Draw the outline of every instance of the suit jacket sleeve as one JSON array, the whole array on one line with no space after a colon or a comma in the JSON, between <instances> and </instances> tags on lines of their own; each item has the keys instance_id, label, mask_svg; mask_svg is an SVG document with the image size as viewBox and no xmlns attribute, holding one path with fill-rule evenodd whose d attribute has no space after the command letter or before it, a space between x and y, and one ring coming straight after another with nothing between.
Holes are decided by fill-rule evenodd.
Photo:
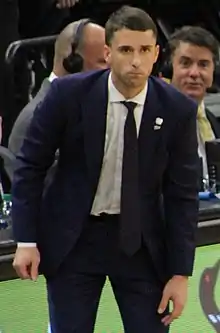
<instances>
[{"instance_id":1,"label":"suit jacket sleeve","mask_svg":"<svg viewBox=\"0 0 220 333\"><path fill-rule=\"evenodd\" d=\"M61 138L64 131L66 118L65 115L65 108L61 103L61 93L57 79L52 84L49 92L43 102L36 109L22 147L16 159L16 168L13 179L12 190L12 213L13 229L15 240L21 242L36 242L36 230L40 212L41 199L44 185L44 181L47 171L54 161L55 153L59 147Z\"/></svg>"},{"instance_id":2,"label":"suit jacket sleeve","mask_svg":"<svg viewBox=\"0 0 220 333\"><path fill-rule=\"evenodd\" d=\"M9 138L9 142L8 147L11 152L15 155L18 153L22 145L27 129L29 126L31 122L33 115L34 111L36 107L29 103L21 112L18 117L13 127Z\"/></svg>"},{"instance_id":3,"label":"suit jacket sleeve","mask_svg":"<svg viewBox=\"0 0 220 333\"><path fill-rule=\"evenodd\" d=\"M197 142L196 121L197 107L189 103L186 107L186 112L177 126L172 145L170 149L170 154L168 166L165 174L163 187L164 203L164 207L167 235L168 265L170 275L179 275L188 276L192 275L196 244L195 237L198 219L198 181L199 163Z\"/></svg>"}]
</instances>

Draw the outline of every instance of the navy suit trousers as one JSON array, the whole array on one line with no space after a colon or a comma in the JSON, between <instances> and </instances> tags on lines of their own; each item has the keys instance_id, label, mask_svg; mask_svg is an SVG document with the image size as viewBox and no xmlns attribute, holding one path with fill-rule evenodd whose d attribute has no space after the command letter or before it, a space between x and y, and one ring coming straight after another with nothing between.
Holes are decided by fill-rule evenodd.
<instances>
[{"instance_id":1,"label":"navy suit trousers","mask_svg":"<svg viewBox=\"0 0 220 333\"><path fill-rule=\"evenodd\" d=\"M53 276L47 277L47 283L49 310L52 333L92 333L94 330L95 320L101 294L107 276L109 277L122 319L125 333L167 333L169 329L161 323L161 319L168 311L162 315L157 314L157 310L162 294L163 286L154 268L152 260L149 255L147 249L143 246L141 250L131 257L126 256L119 248L119 220L117 215L106 215L99 217L90 217L86 226L77 244Z\"/></svg>"}]
</instances>

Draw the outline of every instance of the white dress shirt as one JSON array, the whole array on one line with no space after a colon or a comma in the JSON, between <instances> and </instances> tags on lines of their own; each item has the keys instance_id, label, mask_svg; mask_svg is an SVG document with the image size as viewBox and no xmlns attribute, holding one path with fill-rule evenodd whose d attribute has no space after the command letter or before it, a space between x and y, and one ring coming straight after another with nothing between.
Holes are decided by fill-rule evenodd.
<instances>
[{"instance_id":1,"label":"white dress shirt","mask_svg":"<svg viewBox=\"0 0 220 333\"><path fill-rule=\"evenodd\" d=\"M120 102L126 100L122 94L115 88L110 75L109 74L108 86L109 94L109 98L107 110L106 126L105 147L102 168L97 191L93 204L91 214L94 215L98 215L101 213L116 214L120 214L120 200L121 190L122 166L124 139L124 127L128 109ZM137 103L137 106L134 111L135 122L136 122L137 133L139 133L140 124L142 119L143 107L145 102L147 91L147 82L145 87L138 95L133 98L128 100Z\"/></svg>"},{"instance_id":2,"label":"white dress shirt","mask_svg":"<svg viewBox=\"0 0 220 333\"><path fill-rule=\"evenodd\" d=\"M203 178L207 180L207 182L209 178L208 176L208 172L207 161L206 154L205 145L201 137L199 130L199 125L197 120L197 129L198 147L198 151L199 157L202 157L203 163ZM204 117L206 117L205 110L205 106L203 101L201 104L201 107L204 113ZM215 139L215 136L213 131L213 139Z\"/></svg>"},{"instance_id":3,"label":"white dress shirt","mask_svg":"<svg viewBox=\"0 0 220 333\"><path fill-rule=\"evenodd\" d=\"M121 102L126 100L124 96L117 90L112 81L111 75L110 73L108 81L108 101L106 123L106 129L104 153L103 162L98 186L91 212L92 215L98 215L101 213L116 214L120 214L120 205L122 170L122 166L124 139L124 126L128 111L126 107ZM142 117L143 109L147 94L147 81L144 89L139 94L133 98L128 100L137 103L137 106L134 111L134 115L137 129L137 135L139 131ZM36 243L18 243L18 247L25 246L36 246Z\"/></svg>"},{"instance_id":4,"label":"white dress shirt","mask_svg":"<svg viewBox=\"0 0 220 333\"><path fill-rule=\"evenodd\" d=\"M57 78L58 78L56 74L53 72L52 71L48 78L48 81L52 83L53 80Z\"/></svg>"}]
</instances>

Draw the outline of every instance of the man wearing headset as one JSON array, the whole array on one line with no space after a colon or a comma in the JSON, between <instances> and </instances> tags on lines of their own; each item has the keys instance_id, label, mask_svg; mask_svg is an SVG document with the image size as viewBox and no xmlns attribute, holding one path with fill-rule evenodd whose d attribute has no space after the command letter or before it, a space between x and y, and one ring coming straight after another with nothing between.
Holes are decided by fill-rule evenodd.
<instances>
[{"instance_id":1,"label":"man wearing headset","mask_svg":"<svg viewBox=\"0 0 220 333\"><path fill-rule=\"evenodd\" d=\"M219 57L218 52L219 47L215 38L210 32L203 28L198 26L183 26L183 27L175 31L169 39L166 51L166 61L161 75L169 79L165 79L167 82L172 84L183 93L198 102L197 125L198 149L199 155L202 159L203 163L203 175L205 179L208 179L208 175L205 146L205 142L220 137L220 125L215 117L205 106L204 100L207 89L212 86L215 67L215 65Z\"/></svg>"},{"instance_id":2,"label":"man wearing headset","mask_svg":"<svg viewBox=\"0 0 220 333\"><path fill-rule=\"evenodd\" d=\"M53 70L49 77L44 80L40 89L36 96L24 108L16 120L9 138L9 143L8 148L15 156L21 148L25 135L26 131L32 119L34 111L37 105L42 102L50 87L51 82L58 77L82 71L97 69L101 69L106 67L106 63L104 59L104 51L105 37L104 28L94 23L88 19L82 19L66 26L58 36L55 45L55 51L53 65Z\"/></svg>"}]
</instances>

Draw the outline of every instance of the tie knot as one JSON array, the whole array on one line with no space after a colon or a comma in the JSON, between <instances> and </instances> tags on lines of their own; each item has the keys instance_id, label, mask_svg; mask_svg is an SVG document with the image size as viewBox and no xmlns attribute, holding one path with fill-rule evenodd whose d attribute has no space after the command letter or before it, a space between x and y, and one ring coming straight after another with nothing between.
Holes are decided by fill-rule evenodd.
<instances>
[{"instance_id":1,"label":"tie knot","mask_svg":"<svg viewBox=\"0 0 220 333\"><path fill-rule=\"evenodd\" d=\"M137 103L130 101L122 101L121 103L127 108L129 112L133 112L137 105Z\"/></svg>"},{"instance_id":2,"label":"tie knot","mask_svg":"<svg viewBox=\"0 0 220 333\"><path fill-rule=\"evenodd\" d=\"M205 116L205 112L202 106L201 105L198 107L197 114L197 118L200 119L204 118Z\"/></svg>"}]
</instances>

